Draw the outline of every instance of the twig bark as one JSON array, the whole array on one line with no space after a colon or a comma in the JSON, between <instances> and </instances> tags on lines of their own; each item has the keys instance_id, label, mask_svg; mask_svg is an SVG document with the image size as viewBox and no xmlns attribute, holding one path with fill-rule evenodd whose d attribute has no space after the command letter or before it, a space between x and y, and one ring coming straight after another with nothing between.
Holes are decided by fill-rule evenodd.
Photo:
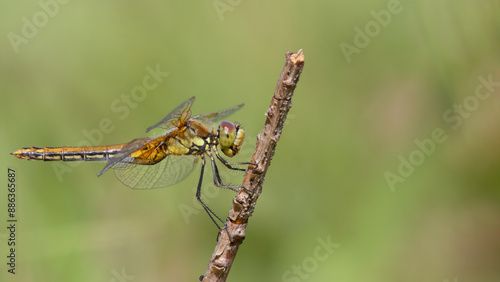
<instances>
[{"instance_id":1,"label":"twig bark","mask_svg":"<svg viewBox=\"0 0 500 282\"><path fill-rule=\"evenodd\" d=\"M282 71L268 110L266 114L267 118L263 130L257 137L258 141L251 162L257 166L250 165L244 177L243 186L247 188L248 192L241 188L233 202L233 205L227 218L227 227L232 238L231 242L226 231L221 232L219 239L211 258L205 274L200 280L205 281L225 281L228 275L240 245L245 237L245 233L248 219L253 213L258 198L262 191L262 187L264 179L272 158L275 152L275 148L281 134L287 114L292 105L291 102L292 95L298 81L304 65L304 56L301 49L296 53L286 53L286 62Z\"/></svg>"}]
</instances>

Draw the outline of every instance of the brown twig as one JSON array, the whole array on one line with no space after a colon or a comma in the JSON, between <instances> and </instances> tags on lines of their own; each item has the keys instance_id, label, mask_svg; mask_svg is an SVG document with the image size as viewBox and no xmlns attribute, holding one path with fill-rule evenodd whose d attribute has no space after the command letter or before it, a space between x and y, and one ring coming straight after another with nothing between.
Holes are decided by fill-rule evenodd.
<instances>
[{"instance_id":1,"label":"brown twig","mask_svg":"<svg viewBox=\"0 0 500 282\"><path fill-rule=\"evenodd\" d=\"M228 232L231 234L232 242L226 232L221 232L219 239L211 258L205 274L202 278L205 281L225 281L228 275L240 245L244 238L248 219L253 213L258 198L262 191L262 187L266 173L275 152L275 148L281 134L287 114L292 105L291 100L293 93L304 65L304 56L301 49L296 53L286 53L286 62L279 79L269 108L266 114L267 118L263 130L257 137L258 141L251 162L256 166L250 165L244 177L243 185L248 191L241 189L233 201L233 205L227 218L227 224Z\"/></svg>"}]
</instances>

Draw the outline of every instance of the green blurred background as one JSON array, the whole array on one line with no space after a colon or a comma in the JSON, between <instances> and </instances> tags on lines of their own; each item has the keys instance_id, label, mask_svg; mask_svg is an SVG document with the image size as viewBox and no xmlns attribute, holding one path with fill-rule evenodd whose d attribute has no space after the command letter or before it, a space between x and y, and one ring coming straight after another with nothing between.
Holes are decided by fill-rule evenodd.
<instances>
[{"instance_id":1,"label":"green blurred background","mask_svg":"<svg viewBox=\"0 0 500 282\"><path fill-rule=\"evenodd\" d=\"M481 77L500 82L500 1L274 1L270 2L238 1L70 1L65 4L45 0L46 10L36 1L0 3L1 18L0 64L2 96L1 151L3 169L16 168L18 184L17 275L6 273L7 230L0 228L3 281L195 281L204 272L216 242L217 229L193 201L199 169L179 185L163 189L135 191L123 186L110 172L96 178L103 163L86 163L75 165L20 161L7 154L24 146L74 146L87 139L83 131L93 132L95 144L115 144L146 136L145 129L163 118L169 111L194 94L197 98L193 107L194 114L212 112L244 102L246 106L230 118L243 124L248 137L238 160L249 160L288 51L304 50L306 64L293 99L293 106L266 179L264 189L229 277L230 281L500 281L500 90L491 85L491 95L482 100L473 99ZM120 98L142 84L149 67L169 74L137 102L126 105ZM208 204L223 218L229 211L233 193L213 189L209 172L204 183ZM446 138L425 156L414 141L427 142L435 129L443 131ZM386 179L388 173L398 174L398 169L411 156L418 165L392 185ZM1 225L6 225L6 187L1 192ZM112 131L95 133L103 120L111 121ZM242 180L242 174L224 174L225 179L235 184ZM329 240L336 247L327 252L320 242ZM466 101L469 110L459 113L453 109ZM346 56L340 47L349 45L354 53ZM55 168L64 169L58 178Z\"/></svg>"}]
</instances>

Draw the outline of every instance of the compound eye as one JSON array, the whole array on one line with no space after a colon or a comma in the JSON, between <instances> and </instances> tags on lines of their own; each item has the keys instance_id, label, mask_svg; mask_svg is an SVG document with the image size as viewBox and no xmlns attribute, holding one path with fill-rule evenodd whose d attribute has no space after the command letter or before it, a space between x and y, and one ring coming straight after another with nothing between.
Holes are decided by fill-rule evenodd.
<instances>
[{"instance_id":1,"label":"compound eye","mask_svg":"<svg viewBox=\"0 0 500 282\"><path fill-rule=\"evenodd\" d=\"M218 128L219 134L219 142L222 148L223 147L231 147L233 144L235 140L236 136L236 127L233 123L226 121L222 121L219 125L219 130Z\"/></svg>"}]
</instances>

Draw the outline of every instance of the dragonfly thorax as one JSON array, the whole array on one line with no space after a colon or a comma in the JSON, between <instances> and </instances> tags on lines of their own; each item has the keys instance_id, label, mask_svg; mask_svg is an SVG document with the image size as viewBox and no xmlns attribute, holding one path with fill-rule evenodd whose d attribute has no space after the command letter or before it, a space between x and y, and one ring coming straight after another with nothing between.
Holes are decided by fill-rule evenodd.
<instances>
[{"instance_id":1,"label":"dragonfly thorax","mask_svg":"<svg viewBox=\"0 0 500 282\"><path fill-rule=\"evenodd\" d=\"M222 121L219 125L217 132L219 143L221 147L222 152L228 157L232 157L238 153L244 140L245 134L244 130L240 126L239 124L235 124L228 121Z\"/></svg>"}]
</instances>

